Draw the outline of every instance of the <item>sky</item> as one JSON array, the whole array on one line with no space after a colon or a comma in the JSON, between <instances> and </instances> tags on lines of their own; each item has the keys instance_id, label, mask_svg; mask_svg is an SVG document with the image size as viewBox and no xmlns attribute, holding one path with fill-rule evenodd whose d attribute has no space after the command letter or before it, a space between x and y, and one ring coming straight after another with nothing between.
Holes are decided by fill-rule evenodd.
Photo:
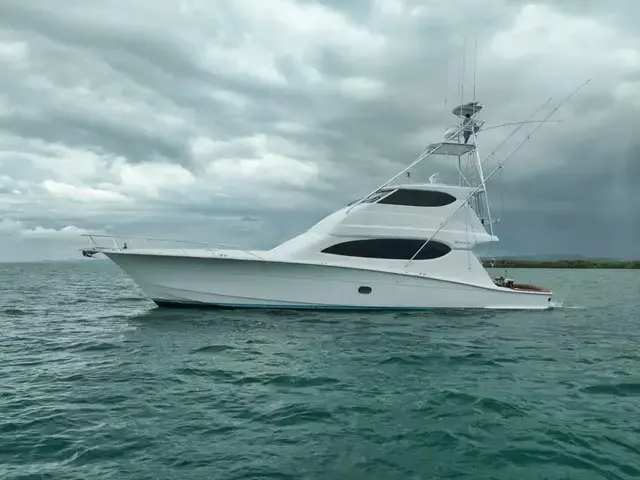
<instances>
[{"instance_id":1,"label":"sky","mask_svg":"<svg viewBox=\"0 0 640 480\"><path fill-rule=\"evenodd\" d=\"M248 248L269 248L307 229L327 214L370 192L413 161L428 143L441 140L446 129L456 124L451 111L458 103L480 100L487 126L524 120L551 97L553 102L535 118L540 118L588 78L592 80L538 130L487 185L500 241L491 251L496 254L576 254L605 257L640 258L640 137L633 122L640 118L640 32L633 20L640 17L640 2L576 0L235 0L223 3L204 0L0 0L0 217L0 261L78 259L85 232L216 242ZM488 129L479 140L481 158L488 156L515 127ZM445 158L425 160L411 177L420 180L436 172L446 179L451 172ZM528 124L486 162L489 172L535 127Z\"/></svg>"}]
</instances>

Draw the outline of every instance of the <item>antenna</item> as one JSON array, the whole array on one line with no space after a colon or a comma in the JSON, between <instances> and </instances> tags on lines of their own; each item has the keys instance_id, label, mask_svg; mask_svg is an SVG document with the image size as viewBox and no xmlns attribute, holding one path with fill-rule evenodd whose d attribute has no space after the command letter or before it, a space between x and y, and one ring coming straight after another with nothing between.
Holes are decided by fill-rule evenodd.
<instances>
[{"instance_id":1,"label":"antenna","mask_svg":"<svg viewBox=\"0 0 640 480\"><path fill-rule=\"evenodd\" d=\"M477 35L475 37L474 48L474 52L473 73L473 100L475 103L476 99L476 74L477 52Z\"/></svg>"},{"instance_id":2,"label":"antenna","mask_svg":"<svg viewBox=\"0 0 640 480\"><path fill-rule=\"evenodd\" d=\"M447 107L448 87L448 57L446 57L445 60L445 83L444 88L445 92L444 99L444 105L445 115L447 112Z\"/></svg>"},{"instance_id":3,"label":"antenna","mask_svg":"<svg viewBox=\"0 0 640 480\"><path fill-rule=\"evenodd\" d=\"M462 80L461 85L460 100L460 104L463 104L464 100L464 86L465 76L466 54L466 34L463 38L463 42L462 63Z\"/></svg>"},{"instance_id":4,"label":"antenna","mask_svg":"<svg viewBox=\"0 0 640 480\"><path fill-rule=\"evenodd\" d=\"M459 96L460 96L461 80L461 72L459 66L457 71L458 75L458 81L456 95ZM459 102L460 104L463 102Z\"/></svg>"}]
</instances>

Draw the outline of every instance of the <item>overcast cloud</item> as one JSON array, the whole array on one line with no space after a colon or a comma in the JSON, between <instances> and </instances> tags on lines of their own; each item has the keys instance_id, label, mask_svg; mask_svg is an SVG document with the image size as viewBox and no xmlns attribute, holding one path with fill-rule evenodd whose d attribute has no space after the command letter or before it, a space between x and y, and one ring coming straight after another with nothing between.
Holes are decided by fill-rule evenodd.
<instances>
[{"instance_id":1,"label":"overcast cloud","mask_svg":"<svg viewBox=\"0 0 640 480\"><path fill-rule=\"evenodd\" d=\"M265 249L307 228L328 213L365 194L415 159L427 142L439 140L456 119L449 112L459 102L463 47L466 43L464 102L473 100L475 56L475 95L485 106L482 118L490 125L523 120L551 96L555 104L588 78L593 80L554 117L561 122L542 127L508 164L501 182L491 180L491 193L495 214L501 216L499 253L576 253L605 256L640 257L640 142L635 123L640 116L640 31L632 20L640 17L640 2L571 0L540 1L494 0L239 0L215 2L208 0L0 0L0 261L75 258L82 243L79 233L93 231L220 242ZM481 138L483 157L510 132L505 128L487 131ZM425 178L436 171L445 177L449 171L442 162L428 161L412 177ZM523 138L525 128L486 163L491 168Z\"/></svg>"}]
</instances>

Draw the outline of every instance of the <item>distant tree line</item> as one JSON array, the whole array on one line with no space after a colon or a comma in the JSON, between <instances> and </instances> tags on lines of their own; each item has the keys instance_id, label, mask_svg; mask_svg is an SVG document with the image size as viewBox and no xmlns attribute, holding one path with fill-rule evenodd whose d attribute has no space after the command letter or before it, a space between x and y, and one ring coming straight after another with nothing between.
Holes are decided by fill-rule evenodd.
<instances>
[{"instance_id":1,"label":"distant tree line","mask_svg":"<svg viewBox=\"0 0 640 480\"><path fill-rule=\"evenodd\" d=\"M602 260L530 260L503 259L492 261L491 259L483 259L482 262L486 268L550 268L573 269L640 269L640 260L628 261Z\"/></svg>"}]
</instances>

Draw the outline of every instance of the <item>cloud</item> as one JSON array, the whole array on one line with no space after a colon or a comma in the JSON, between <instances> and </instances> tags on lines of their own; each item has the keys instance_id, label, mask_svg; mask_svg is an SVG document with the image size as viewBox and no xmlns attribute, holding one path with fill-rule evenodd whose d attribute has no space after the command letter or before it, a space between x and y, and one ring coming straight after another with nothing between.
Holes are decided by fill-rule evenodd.
<instances>
[{"instance_id":1,"label":"cloud","mask_svg":"<svg viewBox=\"0 0 640 480\"><path fill-rule=\"evenodd\" d=\"M127 201L126 197L118 193L96 188L76 186L51 180L45 180L42 185L45 190L55 197L62 198L66 198L71 200L91 202L96 201L108 202L115 201Z\"/></svg>"},{"instance_id":2,"label":"cloud","mask_svg":"<svg viewBox=\"0 0 640 480\"><path fill-rule=\"evenodd\" d=\"M589 77L593 81L555 116L559 122L541 127L505 168L502 185L495 176L489 188L493 207L504 219L497 227L502 249L515 252L571 250L602 256L611 250L594 229L617 232L615 253L638 257L639 153L635 124L640 108L640 36L632 19L640 10L633 2L576 2L493 0L488 1L376 0L372 2L327 0L241 0L214 5L203 0L140 1L126 4L118 0L66 0L64 9L47 0L3 0L0 24L0 160L0 260L77 257L67 240L86 230L145 236L176 237L265 248L301 231L335 209L371 191L418 156L427 142L438 140L455 120L450 109L475 97L484 103L487 126L523 120L551 95L554 104ZM412 180L425 179L436 171L446 180L456 173L446 159L431 159L412 172ZM487 156L510 131L497 127L482 133L481 156ZM533 129L527 125L485 165L490 170Z\"/></svg>"},{"instance_id":3,"label":"cloud","mask_svg":"<svg viewBox=\"0 0 640 480\"><path fill-rule=\"evenodd\" d=\"M53 240L76 240L78 236L89 233L87 230L72 225L68 225L58 230L51 228L45 228L38 226L34 228L21 231L21 236L29 238L33 238Z\"/></svg>"}]
</instances>

